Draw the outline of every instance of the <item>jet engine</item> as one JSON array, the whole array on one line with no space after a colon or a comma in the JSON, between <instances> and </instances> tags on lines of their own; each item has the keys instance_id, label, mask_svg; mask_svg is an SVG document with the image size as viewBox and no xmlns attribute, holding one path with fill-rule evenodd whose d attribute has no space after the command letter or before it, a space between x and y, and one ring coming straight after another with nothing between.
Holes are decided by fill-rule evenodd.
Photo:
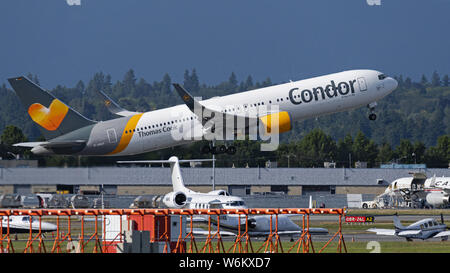
<instances>
[{"instance_id":1,"label":"jet engine","mask_svg":"<svg viewBox=\"0 0 450 273\"><path fill-rule=\"evenodd\" d=\"M185 206L186 205L187 197L183 192L170 192L164 196L163 201L164 205L170 208L181 208Z\"/></svg>"},{"instance_id":2,"label":"jet engine","mask_svg":"<svg viewBox=\"0 0 450 273\"><path fill-rule=\"evenodd\" d=\"M288 112L284 111L282 112L275 113L260 117L260 120L265 129L265 134L279 133L283 133L291 130L292 128L292 121L291 117Z\"/></svg>"},{"instance_id":3,"label":"jet engine","mask_svg":"<svg viewBox=\"0 0 450 273\"><path fill-rule=\"evenodd\" d=\"M449 195L441 192L439 193L430 193L426 195L426 202L434 207L439 207L445 205L449 203Z\"/></svg>"}]
</instances>

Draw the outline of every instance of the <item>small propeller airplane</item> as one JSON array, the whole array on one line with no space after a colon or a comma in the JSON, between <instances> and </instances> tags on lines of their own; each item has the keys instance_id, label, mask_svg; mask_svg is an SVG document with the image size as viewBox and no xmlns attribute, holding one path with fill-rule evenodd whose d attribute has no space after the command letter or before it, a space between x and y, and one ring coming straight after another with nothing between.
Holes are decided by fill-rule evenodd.
<instances>
[{"instance_id":1,"label":"small propeller airplane","mask_svg":"<svg viewBox=\"0 0 450 273\"><path fill-rule=\"evenodd\" d=\"M403 226L400 221L398 215L394 215L394 218L393 218L395 229L385 229L373 228L366 230L370 232L374 232L378 235L396 236L405 238L407 241L411 241L414 239L420 239L424 240L432 238L440 238L445 242L448 238L450 232L447 227L444 223L444 219L441 213L441 223L438 223L434 218L428 218L420 220L408 226Z\"/></svg>"}]
</instances>

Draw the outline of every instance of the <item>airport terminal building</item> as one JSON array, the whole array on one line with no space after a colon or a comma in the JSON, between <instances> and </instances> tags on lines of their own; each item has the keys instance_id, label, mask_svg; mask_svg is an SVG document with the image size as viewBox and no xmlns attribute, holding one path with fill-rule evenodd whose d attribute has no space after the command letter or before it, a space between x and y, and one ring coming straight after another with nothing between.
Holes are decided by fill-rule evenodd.
<instances>
[{"instance_id":1,"label":"airport terminal building","mask_svg":"<svg viewBox=\"0 0 450 273\"><path fill-rule=\"evenodd\" d=\"M207 192L212 190L213 180L216 188L228 190L230 194L239 196L264 195L307 196L313 194L337 195L342 194L364 194L377 195L383 193L388 184L399 177L408 177L415 172L424 172L428 177L437 176L450 176L450 169L399 169L377 168L236 168L205 168L201 167L191 168L181 168L185 185L195 191ZM155 195L164 194L172 191L170 167L97 167L75 168L45 168L29 167L27 168L0 168L0 194L25 194L62 192L67 193L73 193L98 194L102 188L104 193L111 195Z\"/></svg>"}]
</instances>

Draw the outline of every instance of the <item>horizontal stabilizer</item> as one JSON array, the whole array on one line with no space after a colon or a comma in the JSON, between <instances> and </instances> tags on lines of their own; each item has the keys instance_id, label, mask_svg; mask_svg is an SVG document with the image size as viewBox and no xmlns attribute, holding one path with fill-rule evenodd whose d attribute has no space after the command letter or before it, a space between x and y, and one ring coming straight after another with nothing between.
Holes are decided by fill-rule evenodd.
<instances>
[{"instance_id":1,"label":"horizontal stabilizer","mask_svg":"<svg viewBox=\"0 0 450 273\"><path fill-rule=\"evenodd\" d=\"M142 113L138 112L129 111L121 107L114 101L108 96L103 92L99 90L97 90L99 95L102 99L103 103L110 112L117 115L122 116L132 116L137 114L141 114Z\"/></svg>"},{"instance_id":2,"label":"horizontal stabilizer","mask_svg":"<svg viewBox=\"0 0 450 273\"><path fill-rule=\"evenodd\" d=\"M29 148L33 148L37 146L41 146L40 145L48 143L49 142L24 142L20 143L16 143L11 146L20 147Z\"/></svg>"},{"instance_id":3,"label":"horizontal stabilizer","mask_svg":"<svg viewBox=\"0 0 450 273\"><path fill-rule=\"evenodd\" d=\"M85 146L86 142L85 140L76 140L78 141L74 141L56 142L48 142L44 143L41 145L40 146L51 149L66 148L72 147Z\"/></svg>"},{"instance_id":4,"label":"horizontal stabilizer","mask_svg":"<svg viewBox=\"0 0 450 273\"><path fill-rule=\"evenodd\" d=\"M366 230L370 232L374 232L378 235L394 236L395 234L395 230L393 229L384 229L373 228Z\"/></svg>"},{"instance_id":5,"label":"horizontal stabilizer","mask_svg":"<svg viewBox=\"0 0 450 273\"><path fill-rule=\"evenodd\" d=\"M34 148L39 146L50 149L59 148L67 148L72 147L85 146L86 142L85 140L78 140L74 141L70 141L52 142L44 141L46 142L25 142L13 144L13 146L17 147Z\"/></svg>"}]
</instances>

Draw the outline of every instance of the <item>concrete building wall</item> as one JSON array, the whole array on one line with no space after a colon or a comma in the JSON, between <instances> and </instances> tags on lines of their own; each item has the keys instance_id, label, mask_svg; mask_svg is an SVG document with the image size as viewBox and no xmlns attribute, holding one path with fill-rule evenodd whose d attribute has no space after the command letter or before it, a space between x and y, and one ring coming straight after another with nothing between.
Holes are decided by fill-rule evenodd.
<instances>
[{"instance_id":1,"label":"concrete building wall","mask_svg":"<svg viewBox=\"0 0 450 273\"><path fill-rule=\"evenodd\" d=\"M135 186L131 185L129 186L118 186L117 191L117 195L162 195L172 191L172 187L170 186Z\"/></svg>"},{"instance_id":2,"label":"concrete building wall","mask_svg":"<svg viewBox=\"0 0 450 273\"><path fill-rule=\"evenodd\" d=\"M98 185L83 185L79 187L79 190L82 191L94 191L99 192L100 190L100 186Z\"/></svg>"},{"instance_id":3,"label":"concrete building wall","mask_svg":"<svg viewBox=\"0 0 450 273\"><path fill-rule=\"evenodd\" d=\"M386 188L387 187L380 187L374 186L370 187L364 186L343 186L341 187L337 186L336 189L336 194L373 194L378 195L384 192Z\"/></svg>"},{"instance_id":4,"label":"concrete building wall","mask_svg":"<svg viewBox=\"0 0 450 273\"><path fill-rule=\"evenodd\" d=\"M424 172L428 177L437 176L450 176L450 169L428 169L424 170L412 169L338 169L316 168L216 168L215 173L216 189L223 189L246 195L256 192L282 191L289 195L297 195L308 194L316 188L320 191L337 194L358 193L377 194L382 193L389 183L401 177L410 177L412 172ZM99 185L108 185L112 192L119 194L163 194L172 191L170 168L152 167L100 167L96 168L0 168L0 191L7 193L13 193L14 185L31 186L31 192L54 192L57 184L57 188L72 187L82 190L99 190ZM182 173L186 186L196 191L203 192L211 191L212 185L212 168L182 168Z\"/></svg>"},{"instance_id":5,"label":"concrete building wall","mask_svg":"<svg viewBox=\"0 0 450 273\"><path fill-rule=\"evenodd\" d=\"M56 185L32 185L32 192L35 193L43 193L52 192L56 192Z\"/></svg>"},{"instance_id":6,"label":"concrete building wall","mask_svg":"<svg viewBox=\"0 0 450 273\"><path fill-rule=\"evenodd\" d=\"M288 195L302 195L302 186L289 186L288 189Z\"/></svg>"},{"instance_id":7,"label":"concrete building wall","mask_svg":"<svg viewBox=\"0 0 450 273\"><path fill-rule=\"evenodd\" d=\"M265 192L269 192L271 191L271 187L269 186L252 186L251 189L251 193L258 193Z\"/></svg>"},{"instance_id":8,"label":"concrete building wall","mask_svg":"<svg viewBox=\"0 0 450 273\"><path fill-rule=\"evenodd\" d=\"M13 194L14 192L14 186L12 185L0 185L0 194Z\"/></svg>"}]
</instances>

